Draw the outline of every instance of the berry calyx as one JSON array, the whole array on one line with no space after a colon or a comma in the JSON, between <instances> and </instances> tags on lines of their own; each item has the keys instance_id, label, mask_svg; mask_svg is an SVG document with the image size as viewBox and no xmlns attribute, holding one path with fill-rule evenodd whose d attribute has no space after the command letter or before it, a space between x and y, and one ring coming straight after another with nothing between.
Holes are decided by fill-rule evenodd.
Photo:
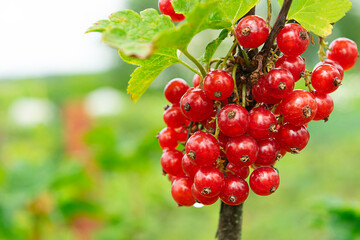
<instances>
[{"instance_id":1,"label":"berry calyx","mask_svg":"<svg viewBox=\"0 0 360 240\"><path fill-rule=\"evenodd\" d=\"M206 75L206 76L204 80L204 91L209 98L213 100L223 100L229 97L232 93L234 89L234 80L231 75L227 72L222 70L215 70L210 72Z\"/></svg>"},{"instance_id":2,"label":"berry calyx","mask_svg":"<svg viewBox=\"0 0 360 240\"><path fill-rule=\"evenodd\" d=\"M309 40L307 32L303 27L297 24L293 23L288 23L290 24L286 24L284 28L278 33L277 38L277 43L280 50L285 55L298 56L304 53L308 47L309 43Z\"/></svg>"},{"instance_id":3,"label":"berry calyx","mask_svg":"<svg viewBox=\"0 0 360 240\"><path fill-rule=\"evenodd\" d=\"M278 131L277 140L282 148L291 153L296 154L306 147L310 137L310 135L307 129L304 125L298 126L293 125L289 123L285 123L287 124L282 125Z\"/></svg>"},{"instance_id":4,"label":"berry calyx","mask_svg":"<svg viewBox=\"0 0 360 240\"><path fill-rule=\"evenodd\" d=\"M355 64L357 60L358 56L358 50L357 46L355 42L349 39L345 38L339 38L337 39L336 39L330 44L329 49L327 52L327 58L332 60L340 64L342 67L344 71L351 69Z\"/></svg>"},{"instance_id":5,"label":"berry calyx","mask_svg":"<svg viewBox=\"0 0 360 240\"><path fill-rule=\"evenodd\" d=\"M224 177L223 173L221 172L217 169L213 167L201 167L197 173L195 174L194 181L195 186L202 196L207 197L213 197L218 196L221 192L225 184Z\"/></svg>"},{"instance_id":6,"label":"berry calyx","mask_svg":"<svg viewBox=\"0 0 360 240\"><path fill-rule=\"evenodd\" d=\"M230 104L228 105L227 105L221 109L218 115L218 125L222 133L229 137L235 137L243 135L248 129L250 118L248 111L243 107L239 105L234 104Z\"/></svg>"},{"instance_id":7,"label":"berry calyx","mask_svg":"<svg viewBox=\"0 0 360 240\"><path fill-rule=\"evenodd\" d=\"M180 101L180 105L181 111L184 116L191 121L198 122L202 121L208 118L213 111L213 101L207 97L205 93L202 89L198 89L190 88L182 97Z\"/></svg>"},{"instance_id":8,"label":"berry calyx","mask_svg":"<svg viewBox=\"0 0 360 240\"><path fill-rule=\"evenodd\" d=\"M159 0L158 4L160 12L166 15L170 16L173 22L179 22L184 20L185 18L186 17L182 14L180 14L176 13L173 7L171 1L173 0Z\"/></svg>"},{"instance_id":9,"label":"berry calyx","mask_svg":"<svg viewBox=\"0 0 360 240\"><path fill-rule=\"evenodd\" d=\"M237 176L233 175L228 175L225 179L225 184L223 189L220 195L221 200L225 203L229 205L238 205L242 203L247 199L249 192L249 187L246 181L243 179Z\"/></svg>"},{"instance_id":10,"label":"berry calyx","mask_svg":"<svg viewBox=\"0 0 360 240\"><path fill-rule=\"evenodd\" d=\"M255 162L257 158L258 152L258 145L255 139L250 136L246 135L242 135L242 136L229 139L229 140L226 145L226 155L229 161L230 162L238 166L244 167L249 166Z\"/></svg>"},{"instance_id":11,"label":"berry calyx","mask_svg":"<svg viewBox=\"0 0 360 240\"><path fill-rule=\"evenodd\" d=\"M319 92L328 94L333 92L340 86L342 81L341 76L338 70L333 65L327 64L322 64L317 67L314 70L311 77L311 83L314 88Z\"/></svg>"},{"instance_id":12,"label":"berry calyx","mask_svg":"<svg viewBox=\"0 0 360 240\"><path fill-rule=\"evenodd\" d=\"M244 47L245 48L256 48L263 44L266 40L267 39L269 34L269 30L264 19L258 16L252 15L251 16L243 17L245 18L241 19L237 26L235 30L235 34L236 38L240 45Z\"/></svg>"},{"instance_id":13,"label":"berry calyx","mask_svg":"<svg viewBox=\"0 0 360 240\"><path fill-rule=\"evenodd\" d=\"M186 81L180 78L176 78L168 82L164 89L164 94L166 99L170 102L174 104L178 104L179 103L181 98L189 88L189 87Z\"/></svg>"},{"instance_id":14,"label":"berry calyx","mask_svg":"<svg viewBox=\"0 0 360 240\"><path fill-rule=\"evenodd\" d=\"M171 192L173 199L177 202L179 206L191 206L195 203L195 199L192 194L191 188L193 184L193 180L188 177L177 177L172 183Z\"/></svg>"},{"instance_id":15,"label":"berry calyx","mask_svg":"<svg viewBox=\"0 0 360 240\"><path fill-rule=\"evenodd\" d=\"M203 196L196 188L194 183L191 188L192 193L196 201L204 205L211 205L215 203L219 198L219 196L211 197L207 197Z\"/></svg>"},{"instance_id":16,"label":"berry calyx","mask_svg":"<svg viewBox=\"0 0 360 240\"><path fill-rule=\"evenodd\" d=\"M260 167L256 169L252 172L252 173L249 180L250 187L254 193L258 195L265 196L269 195L275 192L279 186L280 180L278 172L273 168L271 167Z\"/></svg>"}]
</instances>

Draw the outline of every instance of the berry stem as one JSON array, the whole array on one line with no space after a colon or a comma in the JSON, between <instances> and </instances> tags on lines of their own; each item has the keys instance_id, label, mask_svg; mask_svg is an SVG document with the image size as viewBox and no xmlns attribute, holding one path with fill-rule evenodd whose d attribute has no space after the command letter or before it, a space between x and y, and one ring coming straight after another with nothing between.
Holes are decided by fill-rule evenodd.
<instances>
[{"instance_id":1,"label":"berry stem","mask_svg":"<svg viewBox=\"0 0 360 240\"><path fill-rule=\"evenodd\" d=\"M323 61L325 56L326 56L325 50L323 49L328 49L327 44L324 40L325 40L324 38L319 36L319 43L320 47L319 48L318 55L321 61Z\"/></svg>"},{"instance_id":2,"label":"berry stem","mask_svg":"<svg viewBox=\"0 0 360 240\"><path fill-rule=\"evenodd\" d=\"M193 72L197 74L201 77L202 77L201 73L194 68L193 68L185 62L181 60L180 59L180 63L186 67Z\"/></svg>"},{"instance_id":3,"label":"berry stem","mask_svg":"<svg viewBox=\"0 0 360 240\"><path fill-rule=\"evenodd\" d=\"M224 59L222 63L222 68L225 69L226 67L227 61L232 54L238 43L235 39L234 42L226 56L225 55Z\"/></svg>"},{"instance_id":4,"label":"berry stem","mask_svg":"<svg viewBox=\"0 0 360 240\"><path fill-rule=\"evenodd\" d=\"M190 54L187 50L188 49L182 49L184 50L180 50L183 54L197 66L200 71L203 78L207 75L206 70L204 68L197 59ZM202 83L202 80L201 81Z\"/></svg>"},{"instance_id":5,"label":"berry stem","mask_svg":"<svg viewBox=\"0 0 360 240\"><path fill-rule=\"evenodd\" d=\"M235 102L238 104L239 104L240 96L239 98L239 93L237 88L236 77L236 73L238 68L238 64L235 64L233 68L232 75L232 76L234 80L234 92L236 96L236 98Z\"/></svg>"},{"instance_id":6,"label":"berry stem","mask_svg":"<svg viewBox=\"0 0 360 240\"><path fill-rule=\"evenodd\" d=\"M220 129L218 123L218 116L222 106L221 107L221 102L217 101L216 100L214 106L215 106L217 110L216 117L216 128L214 136L217 140L220 133Z\"/></svg>"},{"instance_id":7,"label":"berry stem","mask_svg":"<svg viewBox=\"0 0 360 240\"><path fill-rule=\"evenodd\" d=\"M220 240L240 240L241 238L242 226L242 222L243 204L242 204L235 206L228 205L222 202L221 203L220 215L218 229L216 234L216 238Z\"/></svg>"},{"instance_id":8,"label":"berry stem","mask_svg":"<svg viewBox=\"0 0 360 240\"><path fill-rule=\"evenodd\" d=\"M246 83L243 83L242 86L242 105L245 109L246 105Z\"/></svg>"},{"instance_id":9,"label":"berry stem","mask_svg":"<svg viewBox=\"0 0 360 240\"><path fill-rule=\"evenodd\" d=\"M243 58L247 67L250 68L251 67L249 59L247 54L245 50L241 47L240 47Z\"/></svg>"},{"instance_id":10,"label":"berry stem","mask_svg":"<svg viewBox=\"0 0 360 240\"><path fill-rule=\"evenodd\" d=\"M272 29L271 25L272 9L271 0L267 0L267 18L266 20L267 26L270 30Z\"/></svg>"}]
</instances>

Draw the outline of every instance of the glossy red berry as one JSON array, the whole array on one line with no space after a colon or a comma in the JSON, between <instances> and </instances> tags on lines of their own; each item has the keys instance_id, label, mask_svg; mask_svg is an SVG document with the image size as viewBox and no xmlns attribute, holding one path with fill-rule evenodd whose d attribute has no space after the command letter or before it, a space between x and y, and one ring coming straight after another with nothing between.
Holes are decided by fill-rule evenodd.
<instances>
[{"instance_id":1,"label":"glossy red berry","mask_svg":"<svg viewBox=\"0 0 360 240\"><path fill-rule=\"evenodd\" d=\"M219 156L220 152L219 144L215 137L210 134L200 131L198 131L190 137L187 142L185 147L187 155L192 162L199 166L210 166L216 161Z\"/></svg>"},{"instance_id":2,"label":"glossy red berry","mask_svg":"<svg viewBox=\"0 0 360 240\"><path fill-rule=\"evenodd\" d=\"M348 70L354 66L357 60L358 56L358 50L357 46L355 42L349 39L345 38L338 38L331 43L329 47L330 51L327 51L327 58L333 60L338 63L342 66L343 70Z\"/></svg>"},{"instance_id":3,"label":"glossy red berry","mask_svg":"<svg viewBox=\"0 0 360 240\"><path fill-rule=\"evenodd\" d=\"M220 129L226 136L231 137L235 137L243 135L248 129L250 118L249 114L245 108L239 105L234 104L231 104L227 105L221 109L218 115L218 125Z\"/></svg>"},{"instance_id":4,"label":"glossy red berry","mask_svg":"<svg viewBox=\"0 0 360 240\"><path fill-rule=\"evenodd\" d=\"M195 74L193 78L193 87L195 88L199 86L200 85L201 77L197 74Z\"/></svg>"},{"instance_id":5,"label":"glossy red berry","mask_svg":"<svg viewBox=\"0 0 360 240\"><path fill-rule=\"evenodd\" d=\"M159 0L158 4L160 12L166 15L170 16L173 22L179 22L184 20L185 18L186 17L182 14L180 14L176 13L173 7L171 1L173 0Z\"/></svg>"},{"instance_id":6,"label":"glossy red berry","mask_svg":"<svg viewBox=\"0 0 360 240\"><path fill-rule=\"evenodd\" d=\"M264 108L258 107L253 109L252 109L249 114L250 114L250 122L249 127L247 133L256 139L261 139L266 137L270 135L270 133L275 131L277 122L275 115L270 111Z\"/></svg>"},{"instance_id":7,"label":"glossy red berry","mask_svg":"<svg viewBox=\"0 0 360 240\"><path fill-rule=\"evenodd\" d=\"M258 145L255 139L250 136L246 135L242 135L242 136L229 139L226 146L226 155L229 161L230 162L238 166L243 166L241 167L249 166L255 162L258 154Z\"/></svg>"},{"instance_id":8,"label":"glossy red berry","mask_svg":"<svg viewBox=\"0 0 360 240\"><path fill-rule=\"evenodd\" d=\"M224 177L223 173L214 167L201 167L197 173L195 175L194 179L194 183L196 188L200 193L202 195L206 197L213 197L218 196L221 192L225 184Z\"/></svg>"},{"instance_id":9,"label":"glossy red berry","mask_svg":"<svg viewBox=\"0 0 360 240\"><path fill-rule=\"evenodd\" d=\"M177 128L178 128L186 124L187 122L187 120L183 114L181 113L180 106L179 104L173 104L164 111L163 115L163 119L165 123L168 127Z\"/></svg>"},{"instance_id":10,"label":"glossy red berry","mask_svg":"<svg viewBox=\"0 0 360 240\"><path fill-rule=\"evenodd\" d=\"M227 72L223 70L215 70L210 72L209 72L204 79L204 90L206 94L210 99L215 100L223 100L227 98L231 95L234 90L234 80L231 75Z\"/></svg>"},{"instance_id":11,"label":"glossy red berry","mask_svg":"<svg viewBox=\"0 0 360 240\"><path fill-rule=\"evenodd\" d=\"M206 119L210 116L213 111L213 101L207 97L205 93L202 89L198 89L190 88L183 96L180 101L180 107L182 112L185 117L191 121L198 122L202 121Z\"/></svg>"},{"instance_id":12,"label":"glossy red berry","mask_svg":"<svg viewBox=\"0 0 360 240\"><path fill-rule=\"evenodd\" d=\"M318 91L313 91L312 93L315 99L318 106L318 109L315 116L313 120L317 121L326 119L332 112L334 107L334 103L330 95L317 92Z\"/></svg>"},{"instance_id":13,"label":"glossy red berry","mask_svg":"<svg viewBox=\"0 0 360 240\"><path fill-rule=\"evenodd\" d=\"M167 127L163 129L162 129L158 135L158 139L160 147L163 149L174 149L177 147L178 143L178 133L172 128Z\"/></svg>"},{"instance_id":14,"label":"glossy red berry","mask_svg":"<svg viewBox=\"0 0 360 240\"><path fill-rule=\"evenodd\" d=\"M193 184L191 189L192 191L192 193L197 202L198 202L204 205L211 205L215 203L219 198L219 196L212 197L208 197L201 195L201 193L196 189L195 184Z\"/></svg>"},{"instance_id":15,"label":"glossy red berry","mask_svg":"<svg viewBox=\"0 0 360 240\"><path fill-rule=\"evenodd\" d=\"M252 87L252 93L254 98L257 103L273 104L277 104L282 100L280 99L271 97L266 90L263 85L259 84L254 84ZM261 78L259 79L259 83L261 82L260 80ZM265 79L264 77L263 79Z\"/></svg>"},{"instance_id":16,"label":"glossy red berry","mask_svg":"<svg viewBox=\"0 0 360 240\"><path fill-rule=\"evenodd\" d=\"M247 199L249 192L249 187L246 181L243 179L237 176L233 175L228 175L225 179L225 185L223 190L220 195L221 200L225 203L229 205L238 205L242 203Z\"/></svg>"},{"instance_id":17,"label":"glossy red berry","mask_svg":"<svg viewBox=\"0 0 360 240\"><path fill-rule=\"evenodd\" d=\"M256 165L263 166L271 165L277 160L281 159L282 155L280 153L280 145L277 141L277 140L273 138L271 138L267 139L259 140L258 143L259 149L257 159L255 162Z\"/></svg>"},{"instance_id":18,"label":"glossy red berry","mask_svg":"<svg viewBox=\"0 0 360 240\"><path fill-rule=\"evenodd\" d=\"M178 177L173 181L171 189L171 193L174 200L181 206L191 206L195 203L195 199L192 194L191 188L193 184L193 180L188 177Z\"/></svg>"},{"instance_id":19,"label":"glossy red berry","mask_svg":"<svg viewBox=\"0 0 360 240\"><path fill-rule=\"evenodd\" d=\"M318 64L315 65L314 69L315 69L319 66L323 64L329 64L333 66L339 71L341 77L341 81L343 79L344 75L344 71L342 67L336 62L330 59L327 59L323 61L318 63Z\"/></svg>"},{"instance_id":20,"label":"glossy red berry","mask_svg":"<svg viewBox=\"0 0 360 240\"><path fill-rule=\"evenodd\" d=\"M230 162L229 162L226 167L229 171L230 170L229 174L234 174L239 177L243 179L245 179L249 176L250 172L250 170L248 166L244 167L238 166Z\"/></svg>"},{"instance_id":21,"label":"glossy red berry","mask_svg":"<svg viewBox=\"0 0 360 240\"><path fill-rule=\"evenodd\" d=\"M298 56L304 53L308 47L309 43L309 40L307 32L303 27L297 24L291 23L287 24L286 24L284 28L278 33L277 38L277 44L281 52L283 52L285 56L286 55Z\"/></svg>"},{"instance_id":22,"label":"glossy red berry","mask_svg":"<svg viewBox=\"0 0 360 240\"><path fill-rule=\"evenodd\" d=\"M264 19L258 16L252 15L242 18L235 29L235 34L237 41L238 39L239 44L245 48L256 48L265 43L266 39L267 39L269 34L269 30Z\"/></svg>"},{"instance_id":23,"label":"glossy red berry","mask_svg":"<svg viewBox=\"0 0 360 240\"><path fill-rule=\"evenodd\" d=\"M287 70L286 69L274 68L266 75L266 79L259 85L263 84L264 88L268 91L269 95L275 98L283 98L287 96L294 90L295 82L293 77L291 73Z\"/></svg>"},{"instance_id":24,"label":"glossy red berry","mask_svg":"<svg viewBox=\"0 0 360 240\"><path fill-rule=\"evenodd\" d=\"M164 92L165 98L170 102L174 104L178 104L179 103L181 98L186 92L189 88L189 87L186 81L180 78L176 78L170 81L169 81L165 87Z\"/></svg>"},{"instance_id":25,"label":"glossy red berry","mask_svg":"<svg viewBox=\"0 0 360 240\"><path fill-rule=\"evenodd\" d=\"M288 70L292 75L295 82L299 80L300 79L302 74L305 70L305 64L304 59L300 56L292 56L282 55L275 63L275 67Z\"/></svg>"},{"instance_id":26,"label":"glossy red berry","mask_svg":"<svg viewBox=\"0 0 360 240\"><path fill-rule=\"evenodd\" d=\"M303 149L305 148L309 140L310 136L310 135L307 129L304 125L300 126L297 126L287 123L283 125L282 125L278 131L277 140L282 148L286 150L288 152L294 153L294 154L298 153Z\"/></svg>"},{"instance_id":27,"label":"glossy red berry","mask_svg":"<svg viewBox=\"0 0 360 240\"><path fill-rule=\"evenodd\" d=\"M183 154L180 151L176 150L170 150L170 149L164 151L161 157L161 165L165 173L172 174L170 175L176 176L180 175L182 172L182 164L181 166Z\"/></svg>"},{"instance_id":28,"label":"glossy red berry","mask_svg":"<svg viewBox=\"0 0 360 240\"><path fill-rule=\"evenodd\" d=\"M271 167L260 167L256 169L252 172L252 173L249 180L250 187L254 193L255 193L262 196L266 196L271 194L275 192L279 186L280 180L278 172L273 168Z\"/></svg>"},{"instance_id":29,"label":"glossy red berry","mask_svg":"<svg viewBox=\"0 0 360 240\"><path fill-rule=\"evenodd\" d=\"M205 120L200 123L205 127L205 128L208 133L215 134L216 128L216 117L217 111L218 110L214 109L211 115Z\"/></svg>"},{"instance_id":30,"label":"glossy red berry","mask_svg":"<svg viewBox=\"0 0 360 240\"><path fill-rule=\"evenodd\" d=\"M199 169L199 166L196 165L192 162L190 160L186 154L184 154L182 158L182 169L184 173L192 179L193 179L196 173Z\"/></svg>"},{"instance_id":31,"label":"glossy red berry","mask_svg":"<svg viewBox=\"0 0 360 240\"><path fill-rule=\"evenodd\" d=\"M341 76L338 70L333 65L327 64L321 64L312 72L311 81L312 86L319 92L328 94L333 92L341 85L342 79L341 81Z\"/></svg>"},{"instance_id":32,"label":"glossy red berry","mask_svg":"<svg viewBox=\"0 0 360 240\"><path fill-rule=\"evenodd\" d=\"M188 134L188 130L184 127L179 127L181 128L176 129L176 131L178 134L178 141L183 143L187 141Z\"/></svg>"},{"instance_id":33,"label":"glossy red berry","mask_svg":"<svg viewBox=\"0 0 360 240\"><path fill-rule=\"evenodd\" d=\"M318 108L316 101L314 97L310 92L303 90L298 89L292 92L288 97L284 98L281 104L281 112L284 117L284 121L288 122L294 125L299 126L307 123L314 119Z\"/></svg>"}]
</instances>

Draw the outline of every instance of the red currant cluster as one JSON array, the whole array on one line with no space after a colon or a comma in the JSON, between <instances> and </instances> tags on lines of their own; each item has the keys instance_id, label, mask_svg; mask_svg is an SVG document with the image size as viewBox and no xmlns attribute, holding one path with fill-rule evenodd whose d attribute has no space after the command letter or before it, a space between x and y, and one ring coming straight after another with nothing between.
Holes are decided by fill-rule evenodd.
<instances>
[{"instance_id":1,"label":"red currant cluster","mask_svg":"<svg viewBox=\"0 0 360 240\"><path fill-rule=\"evenodd\" d=\"M280 179L277 170L272 166L288 152L297 154L306 147L310 137L307 127L309 121L327 119L334 107L333 101L329 94L335 91L341 84L345 70L349 69L355 64L358 55L357 46L353 41L343 38L337 39L330 44L326 60L317 64L312 73L305 69L305 61L300 55L305 52L309 44L308 32L298 24L289 23L277 34L277 44L278 50L274 51L274 64L259 70L257 79L253 74L243 75L235 70L235 75L229 74L227 70L211 70L203 80L196 74L191 89L183 79L173 79L166 86L164 92L166 99L173 105L166 107L163 118L167 126L158 135L159 144L163 150L161 161L162 168L172 182L171 192L174 199L180 206L192 206L196 201L206 205L214 204L219 198L226 204L237 205L245 201L249 193L249 186L245 180L253 169L249 179L249 185L254 193L264 196L272 194L279 186ZM238 42L243 48L257 48L267 40L269 31L264 20L257 16L247 16L240 21L235 30L235 35ZM304 78L309 90L294 90L295 82ZM240 105L238 86L245 86L241 100ZM176 149L179 143L185 147L182 151ZM277 57L279 50L283 53L282 57Z\"/></svg>"}]
</instances>

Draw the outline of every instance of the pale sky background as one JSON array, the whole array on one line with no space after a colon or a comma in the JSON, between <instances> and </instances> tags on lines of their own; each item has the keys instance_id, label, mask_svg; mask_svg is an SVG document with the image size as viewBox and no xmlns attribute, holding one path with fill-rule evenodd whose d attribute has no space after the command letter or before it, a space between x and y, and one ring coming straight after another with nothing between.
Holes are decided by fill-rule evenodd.
<instances>
[{"instance_id":1,"label":"pale sky background","mask_svg":"<svg viewBox=\"0 0 360 240\"><path fill-rule=\"evenodd\" d=\"M0 80L17 78L42 76L47 75L62 74L85 73L102 71L110 67L112 58L114 51L101 42L101 35L96 33L84 34L87 28L93 23L100 19L104 19L111 13L125 8L124 0L63 0L59 1L53 0L0 0Z\"/></svg>"}]
</instances>

